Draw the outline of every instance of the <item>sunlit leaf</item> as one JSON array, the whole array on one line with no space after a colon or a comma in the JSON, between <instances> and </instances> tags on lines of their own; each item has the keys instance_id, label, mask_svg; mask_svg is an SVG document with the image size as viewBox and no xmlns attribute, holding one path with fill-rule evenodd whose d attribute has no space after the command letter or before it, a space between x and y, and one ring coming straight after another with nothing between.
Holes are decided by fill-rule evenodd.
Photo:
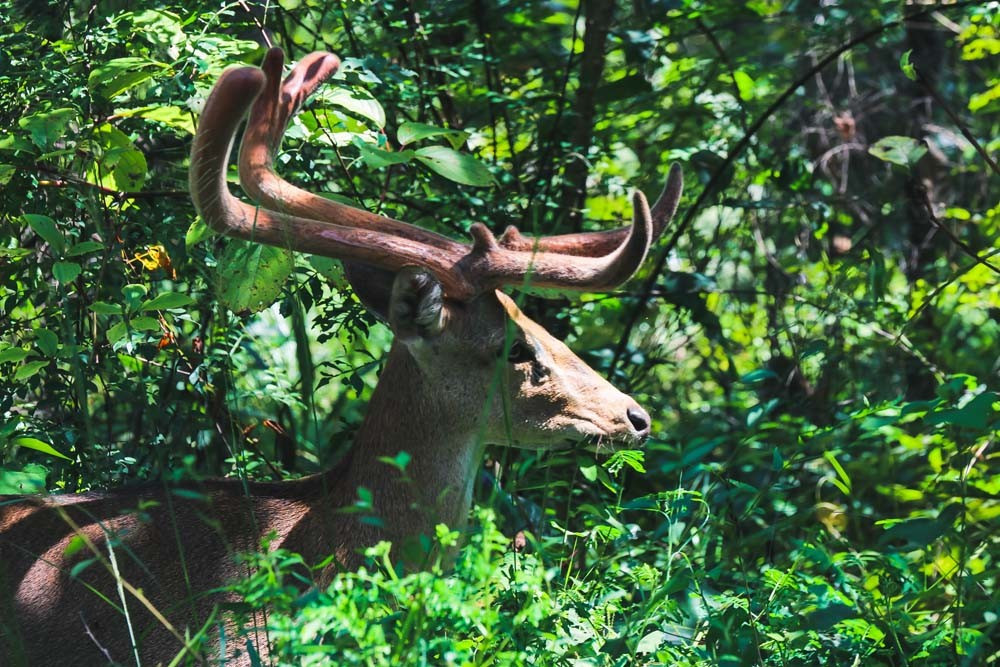
<instances>
[{"instance_id":1,"label":"sunlit leaf","mask_svg":"<svg viewBox=\"0 0 1000 667\"><path fill-rule=\"evenodd\" d=\"M279 296L285 281L294 268L294 261L291 252L280 248L239 242L231 242L220 259L217 277L220 302L237 313L257 312L271 305Z\"/></svg>"},{"instance_id":2,"label":"sunlit leaf","mask_svg":"<svg viewBox=\"0 0 1000 667\"><path fill-rule=\"evenodd\" d=\"M903 166L909 166L915 164L927 151L927 147L917 140L910 137L900 136L887 136L880 139L868 148L869 153L880 160Z\"/></svg>"},{"instance_id":3,"label":"sunlit leaf","mask_svg":"<svg viewBox=\"0 0 1000 667\"><path fill-rule=\"evenodd\" d=\"M444 146L431 146L415 150L415 157L434 172L448 179L461 184L480 187L489 186L495 183L492 175L485 165L472 156Z\"/></svg>"},{"instance_id":4,"label":"sunlit leaf","mask_svg":"<svg viewBox=\"0 0 1000 667\"><path fill-rule=\"evenodd\" d=\"M61 458L67 460L71 460L69 457L56 450L52 445L36 438L30 437L19 437L11 440L13 445L30 449L43 453L50 456Z\"/></svg>"}]
</instances>

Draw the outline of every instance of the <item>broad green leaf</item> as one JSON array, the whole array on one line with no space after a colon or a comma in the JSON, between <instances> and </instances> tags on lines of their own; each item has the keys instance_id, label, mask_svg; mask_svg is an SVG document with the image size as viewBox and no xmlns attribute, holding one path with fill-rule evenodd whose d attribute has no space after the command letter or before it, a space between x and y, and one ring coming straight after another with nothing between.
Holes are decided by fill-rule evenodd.
<instances>
[{"instance_id":1,"label":"broad green leaf","mask_svg":"<svg viewBox=\"0 0 1000 667\"><path fill-rule=\"evenodd\" d=\"M294 261L291 252L277 247L239 242L231 242L220 259L218 265L217 281L220 301L233 311L238 313L257 312L269 306L277 299L286 280L294 268Z\"/></svg>"},{"instance_id":2,"label":"broad green leaf","mask_svg":"<svg viewBox=\"0 0 1000 667\"><path fill-rule=\"evenodd\" d=\"M28 379L38 373L43 368L49 364L49 361L45 360L27 362L17 369L13 377L14 381L19 381Z\"/></svg>"},{"instance_id":3,"label":"broad green leaf","mask_svg":"<svg viewBox=\"0 0 1000 667\"><path fill-rule=\"evenodd\" d=\"M42 453L67 460L71 459L55 449L50 444L36 438L30 437L20 437L12 439L11 444L41 452Z\"/></svg>"},{"instance_id":4,"label":"broad green leaf","mask_svg":"<svg viewBox=\"0 0 1000 667\"><path fill-rule=\"evenodd\" d=\"M927 151L927 147L915 139L908 137L891 135L882 138L868 148L869 153L880 160L903 166L909 166L915 164Z\"/></svg>"},{"instance_id":5,"label":"broad green leaf","mask_svg":"<svg viewBox=\"0 0 1000 667\"><path fill-rule=\"evenodd\" d=\"M154 318L146 316L140 316L129 320L128 324L131 329L142 331L156 331L160 330L160 324L158 320Z\"/></svg>"},{"instance_id":6,"label":"broad green leaf","mask_svg":"<svg viewBox=\"0 0 1000 667\"><path fill-rule=\"evenodd\" d=\"M416 156L412 151L406 150L395 152L386 151L375 147L357 138L352 143L359 149L361 161L367 166L371 168L376 169L395 164L401 164L409 162Z\"/></svg>"},{"instance_id":7,"label":"broad green leaf","mask_svg":"<svg viewBox=\"0 0 1000 667\"><path fill-rule=\"evenodd\" d=\"M53 264L53 275L60 283L65 284L70 283L78 277L82 271L81 265L75 262L68 262L60 261Z\"/></svg>"},{"instance_id":8,"label":"broad green leaf","mask_svg":"<svg viewBox=\"0 0 1000 667\"><path fill-rule=\"evenodd\" d=\"M47 473L47 469L39 464L33 463L25 466L19 471L0 468L0 494L21 494L36 493L44 490Z\"/></svg>"},{"instance_id":9,"label":"broad green leaf","mask_svg":"<svg viewBox=\"0 0 1000 667\"><path fill-rule=\"evenodd\" d=\"M121 315L123 312L122 306L118 304L112 304L104 302L96 302L90 305L91 310L98 314L107 315Z\"/></svg>"},{"instance_id":10,"label":"broad green leaf","mask_svg":"<svg viewBox=\"0 0 1000 667\"><path fill-rule=\"evenodd\" d=\"M0 164L0 185L7 185L13 176L16 172L16 168L12 165L6 164Z\"/></svg>"},{"instance_id":11,"label":"broad green leaf","mask_svg":"<svg viewBox=\"0 0 1000 667\"><path fill-rule=\"evenodd\" d=\"M191 111L176 106L166 105L164 106L150 106L132 109L120 109L115 112L118 117L136 117L158 122L187 134L194 135L195 126Z\"/></svg>"},{"instance_id":12,"label":"broad green leaf","mask_svg":"<svg viewBox=\"0 0 1000 667\"><path fill-rule=\"evenodd\" d=\"M346 289L347 283L341 262L330 258L317 255L311 255L308 259L310 265L332 285L341 290Z\"/></svg>"},{"instance_id":13,"label":"broad green leaf","mask_svg":"<svg viewBox=\"0 0 1000 667\"><path fill-rule=\"evenodd\" d=\"M66 129L70 122L77 117L77 110L70 108L61 108L53 110L34 114L19 119L18 125L29 132L33 143L39 148L44 150L50 148L55 142L66 134Z\"/></svg>"},{"instance_id":14,"label":"broad green leaf","mask_svg":"<svg viewBox=\"0 0 1000 667\"><path fill-rule=\"evenodd\" d=\"M655 653L659 646L664 642L667 637L666 633L658 630L654 630L641 638L636 647L636 653L641 654L646 654Z\"/></svg>"},{"instance_id":15,"label":"broad green leaf","mask_svg":"<svg viewBox=\"0 0 1000 667\"><path fill-rule=\"evenodd\" d=\"M65 254L69 257L82 255L104 249L104 245L102 243L94 241L82 241L84 242L77 243L70 247Z\"/></svg>"},{"instance_id":16,"label":"broad green leaf","mask_svg":"<svg viewBox=\"0 0 1000 667\"><path fill-rule=\"evenodd\" d=\"M58 349L58 338L55 333L48 329L44 328L39 328L35 330L36 339L35 345L45 356L54 357Z\"/></svg>"},{"instance_id":17,"label":"broad green leaf","mask_svg":"<svg viewBox=\"0 0 1000 667\"><path fill-rule=\"evenodd\" d=\"M742 99L747 100L753 99L755 95L755 82L747 73L742 70L737 70L733 72L733 78Z\"/></svg>"},{"instance_id":18,"label":"broad green leaf","mask_svg":"<svg viewBox=\"0 0 1000 667\"><path fill-rule=\"evenodd\" d=\"M158 295L158 296L144 302L140 307L140 311L163 310L183 307L194 303L194 299L185 294L172 292Z\"/></svg>"},{"instance_id":19,"label":"broad green leaf","mask_svg":"<svg viewBox=\"0 0 1000 667\"><path fill-rule=\"evenodd\" d=\"M1000 395L994 392L987 391L977 395L960 408L939 410L928 415L924 418L928 424L951 424L979 431L985 431L992 421L1000 417L993 406L1000 401Z\"/></svg>"},{"instance_id":20,"label":"broad green leaf","mask_svg":"<svg viewBox=\"0 0 1000 667\"><path fill-rule=\"evenodd\" d=\"M54 220L48 216L40 214L34 214L26 213L22 217L35 233L48 243L58 253L62 253L65 246L65 241Z\"/></svg>"},{"instance_id":21,"label":"broad green leaf","mask_svg":"<svg viewBox=\"0 0 1000 667\"><path fill-rule=\"evenodd\" d=\"M397 140L402 145L410 144L430 137L443 136L450 142L453 148L458 149L469 136L468 132L442 128L428 124L413 122L403 122L397 132Z\"/></svg>"},{"instance_id":22,"label":"broad green leaf","mask_svg":"<svg viewBox=\"0 0 1000 667\"><path fill-rule=\"evenodd\" d=\"M415 151L416 158L433 171L438 174L448 179L461 184L480 187L490 186L494 184L493 176L485 166L471 155L459 152L445 146L432 146L419 149Z\"/></svg>"},{"instance_id":23,"label":"broad green leaf","mask_svg":"<svg viewBox=\"0 0 1000 667\"><path fill-rule=\"evenodd\" d=\"M189 227L185 235L185 246L188 250L204 239L210 236L212 231L199 215L192 223Z\"/></svg>"},{"instance_id":24,"label":"broad green leaf","mask_svg":"<svg viewBox=\"0 0 1000 667\"><path fill-rule=\"evenodd\" d=\"M128 329L125 322L122 321L115 324L107 330L107 338L109 343L113 344L119 341L127 334Z\"/></svg>"},{"instance_id":25,"label":"broad green leaf","mask_svg":"<svg viewBox=\"0 0 1000 667\"><path fill-rule=\"evenodd\" d=\"M148 291L146 285L135 283L122 286L122 293L124 297L129 311L135 311L139 306L141 302L145 297Z\"/></svg>"},{"instance_id":26,"label":"broad green leaf","mask_svg":"<svg viewBox=\"0 0 1000 667\"><path fill-rule=\"evenodd\" d=\"M6 349L0 350L0 363L20 362L34 353L30 350L26 350L19 347L11 347Z\"/></svg>"},{"instance_id":27,"label":"broad green leaf","mask_svg":"<svg viewBox=\"0 0 1000 667\"><path fill-rule=\"evenodd\" d=\"M103 144L105 151L100 163L103 167L102 172L112 171L114 180L114 187L127 191L134 191L140 189L145 179L148 169L145 157L134 145L130 138L112 125L106 123L98 127L94 137Z\"/></svg>"},{"instance_id":28,"label":"broad green leaf","mask_svg":"<svg viewBox=\"0 0 1000 667\"><path fill-rule=\"evenodd\" d=\"M371 121L379 128L384 128L386 121L385 113L380 103L364 91L357 89L335 88L325 91L322 95L322 99L329 103L340 107Z\"/></svg>"},{"instance_id":29,"label":"broad green leaf","mask_svg":"<svg viewBox=\"0 0 1000 667\"><path fill-rule=\"evenodd\" d=\"M112 60L99 66L92 70L88 78L88 86L94 94L105 99L111 99L125 91L153 77L159 72L169 68L166 64L142 57L125 57Z\"/></svg>"}]
</instances>

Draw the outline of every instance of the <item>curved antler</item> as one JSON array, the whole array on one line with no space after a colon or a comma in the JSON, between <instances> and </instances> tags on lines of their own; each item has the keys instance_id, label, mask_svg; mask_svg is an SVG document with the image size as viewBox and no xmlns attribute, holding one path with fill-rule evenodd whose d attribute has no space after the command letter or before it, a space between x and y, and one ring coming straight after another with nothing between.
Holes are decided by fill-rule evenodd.
<instances>
[{"instance_id":1,"label":"curved antler","mask_svg":"<svg viewBox=\"0 0 1000 667\"><path fill-rule=\"evenodd\" d=\"M641 264L652 240L653 222L643 194L634 194L635 221L620 245L601 257L576 257L572 261L560 254L514 250L503 247L486 227L478 223L472 226L472 248L398 221L326 200L289 184L274 173L271 160L290 115L313 88L337 68L336 57L313 53L279 90L277 83L282 58L279 50L270 51L265 61L267 72L249 66L227 70L221 76L205 104L192 150L190 179L193 203L211 227L228 235L396 271L407 265L424 266L440 280L447 294L454 299L468 299L491 288L528 281L535 286L585 290L610 289L627 279ZM241 161L244 187L270 208L258 208L239 201L228 190L225 174L234 136L241 120L262 90L266 98L256 106L244 142L250 142Z\"/></svg>"},{"instance_id":2,"label":"curved antler","mask_svg":"<svg viewBox=\"0 0 1000 667\"><path fill-rule=\"evenodd\" d=\"M273 162L290 118L314 90L338 69L340 62L335 55L324 52L314 52L301 59L279 86L284 56L279 47L268 51L261 66L267 78L265 90L253 107L240 151L240 181L249 195L266 206L320 219L332 219L349 226L366 226L378 224L388 231L441 248L454 248L456 242L441 235L382 216L380 224L374 221L379 216L323 198L290 184L275 173ZM550 252L579 256L600 257L612 253L627 240L631 227L627 226L612 230L541 237L526 237L514 226L509 226L498 239L499 247L524 252ZM660 236L676 211L682 191L682 172L677 164L671 166L664 189L651 209L654 240Z\"/></svg>"},{"instance_id":3,"label":"curved antler","mask_svg":"<svg viewBox=\"0 0 1000 667\"><path fill-rule=\"evenodd\" d=\"M511 250L550 252L579 256L599 256L609 253L622 244L631 229L627 226L618 229L550 236L535 238L525 236L514 226L508 226L499 239L500 245ZM673 217L677 209L683 189L683 180L680 165L672 164L664 188L651 209L654 241L659 238Z\"/></svg>"}]
</instances>

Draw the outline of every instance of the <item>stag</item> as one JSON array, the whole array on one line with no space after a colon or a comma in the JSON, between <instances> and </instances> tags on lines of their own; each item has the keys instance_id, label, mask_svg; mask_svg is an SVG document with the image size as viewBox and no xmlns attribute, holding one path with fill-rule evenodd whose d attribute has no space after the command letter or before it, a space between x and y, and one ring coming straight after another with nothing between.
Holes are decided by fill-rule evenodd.
<instances>
[{"instance_id":1,"label":"stag","mask_svg":"<svg viewBox=\"0 0 1000 667\"><path fill-rule=\"evenodd\" d=\"M304 58L282 83L283 53L272 48L261 67L236 67L224 71L205 103L191 153L190 190L194 205L209 226L228 236L340 259L361 302L390 327L395 338L350 454L329 472L275 484L216 479L179 489L156 483L112 492L43 497L4 497L0 502L0 652L7 665L93 665L111 661L150 664L211 659L249 665L248 655L232 622L218 611L228 597L218 589L248 573L234 555L268 546L296 551L309 563L331 562L313 575L316 586L325 586L338 569L358 567L364 547L392 540L394 558L419 568L428 556L417 536L431 534L436 523L463 529L471 503L474 480L487 444L542 448L637 446L649 433L650 417L635 401L611 385L538 324L526 317L500 287L530 285L573 290L607 290L627 280L643 262L650 246L674 214L681 191L680 169L672 167L662 194L651 210L642 194L635 192L633 224L616 230L529 239L510 227L497 239L483 223L471 225L471 245L317 196L284 181L272 167L287 123L306 97L340 65L335 55L317 52ZM244 203L229 192L226 173L235 134L249 111L239 158L240 185L256 203ZM359 488L369 489L378 524L341 510L354 504ZM402 451L411 455L404 476L383 461ZM227 636L225 656L218 639L200 644L192 638L220 635ZM267 642L257 637L257 652L266 656Z\"/></svg>"}]
</instances>

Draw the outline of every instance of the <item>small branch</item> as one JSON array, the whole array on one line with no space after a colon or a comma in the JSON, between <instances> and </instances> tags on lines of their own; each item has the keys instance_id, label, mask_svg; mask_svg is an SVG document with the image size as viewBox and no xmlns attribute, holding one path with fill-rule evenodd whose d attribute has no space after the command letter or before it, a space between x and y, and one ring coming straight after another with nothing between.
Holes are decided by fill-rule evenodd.
<instances>
[{"instance_id":1,"label":"small branch","mask_svg":"<svg viewBox=\"0 0 1000 667\"><path fill-rule=\"evenodd\" d=\"M95 190L103 195L110 196L120 202L125 200L167 198L190 198L190 193L186 190L160 190L138 191L120 191L69 176L61 175L51 179L41 179L37 181L38 185L43 187L64 188L79 188ZM47 173L54 173L44 168L40 169Z\"/></svg>"},{"instance_id":2,"label":"small branch","mask_svg":"<svg viewBox=\"0 0 1000 667\"><path fill-rule=\"evenodd\" d=\"M962 134L971 144L996 175L1000 175L1000 167L997 163L981 145L972 134L967 127L940 95L927 79L917 70L916 75L918 83L922 86L941 107L957 127Z\"/></svg>"},{"instance_id":3,"label":"small branch","mask_svg":"<svg viewBox=\"0 0 1000 667\"><path fill-rule=\"evenodd\" d=\"M629 340L648 298L655 286L669 255L710 196L715 196L719 182L735 161L746 149L763 126L794 94L796 90L817 74L850 50L908 21L942 9L942 6L923 10L905 18L884 23L868 30L844 43L815 63L793 81L760 115L750 126L739 141L718 166L692 205L688 207L684 215L659 253L653 269L643 284L641 292L643 297L633 308L626 321L624 329L616 347L609 371L613 373L623 356ZM946 9L955 9L979 3L975 0L969 0L951 5Z\"/></svg>"}]
</instances>

